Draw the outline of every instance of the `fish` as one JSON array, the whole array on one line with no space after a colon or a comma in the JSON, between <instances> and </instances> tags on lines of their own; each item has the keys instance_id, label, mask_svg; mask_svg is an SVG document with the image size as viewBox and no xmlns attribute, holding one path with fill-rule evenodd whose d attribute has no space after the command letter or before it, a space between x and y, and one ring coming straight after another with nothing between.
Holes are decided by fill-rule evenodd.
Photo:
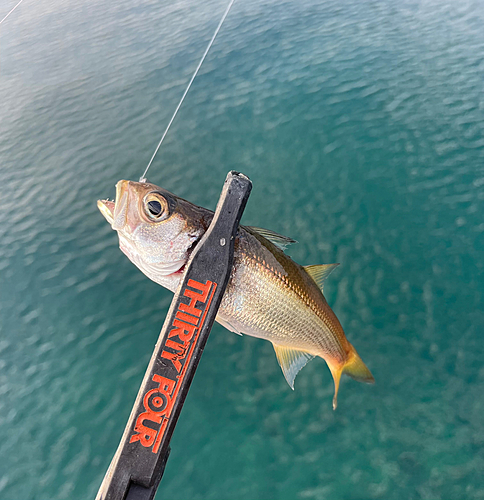
<instances>
[{"instance_id":1,"label":"fish","mask_svg":"<svg viewBox=\"0 0 484 500\"><path fill-rule=\"evenodd\" d=\"M300 266L285 253L286 247L296 241L266 229L240 225L235 239L233 265L228 284L215 320L232 332L269 340L273 345L277 360L289 385L293 390L296 374L316 355L324 359L332 375L334 383L333 410L336 406L341 375L345 374L361 382L374 383L373 376L345 335L343 328L324 297L323 291L325 280L339 264L331 264ZM212 211L195 205L145 180L141 182L122 180L116 184L115 202L107 199L97 201L99 210L118 235L120 250L149 278L174 293L182 279L186 264L193 250L208 228L214 215Z\"/></svg>"}]
</instances>

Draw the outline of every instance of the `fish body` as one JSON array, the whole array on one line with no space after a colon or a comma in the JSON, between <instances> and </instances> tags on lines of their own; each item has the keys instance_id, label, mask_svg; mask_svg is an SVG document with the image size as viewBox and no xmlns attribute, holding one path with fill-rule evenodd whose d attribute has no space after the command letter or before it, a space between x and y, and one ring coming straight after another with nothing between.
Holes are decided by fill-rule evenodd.
<instances>
[{"instance_id":1,"label":"fish body","mask_svg":"<svg viewBox=\"0 0 484 500\"><path fill-rule=\"evenodd\" d=\"M268 340L273 344L278 361L289 384L293 388L295 376L304 365L316 355L326 360L336 385L332 407L336 408L339 383L342 372L358 380L370 383L375 382L372 375L347 339L340 323L323 295L323 282L337 264L302 267L282 251L292 240L267 230L240 226L234 245L234 260L229 281L218 312L217 321L231 331ZM116 203L106 200L98 200L98 207L119 236L120 248L137 267L152 280L174 292L183 276L183 270L192 250L208 228L213 217L213 212L190 203L157 186L146 182L120 181L116 187Z\"/></svg>"}]
</instances>

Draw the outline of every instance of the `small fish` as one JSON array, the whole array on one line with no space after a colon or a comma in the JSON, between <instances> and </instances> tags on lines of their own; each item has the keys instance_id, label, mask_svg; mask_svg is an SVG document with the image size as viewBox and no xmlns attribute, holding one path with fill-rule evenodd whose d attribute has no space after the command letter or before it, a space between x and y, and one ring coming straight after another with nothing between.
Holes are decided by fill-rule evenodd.
<instances>
[{"instance_id":1,"label":"small fish","mask_svg":"<svg viewBox=\"0 0 484 500\"><path fill-rule=\"evenodd\" d=\"M333 376L335 388L333 404L335 410L340 379L342 372L361 382L374 383L374 378L346 337L340 323L323 295L323 283L338 264L317 265L302 267L283 252L286 246L296 241L268 230L240 225L235 242L233 268L216 320L230 331L269 340L273 344L279 364L289 385L294 389L294 379L301 368L316 355L325 360ZM213 217L213 212L193 204L151 183L120 180L116 186L116 201L98 200L98 207L105 218L118 233L120 249L150 279L172 291L176 290L191 252L208 228Z\"/></svg>"}]
</instances>

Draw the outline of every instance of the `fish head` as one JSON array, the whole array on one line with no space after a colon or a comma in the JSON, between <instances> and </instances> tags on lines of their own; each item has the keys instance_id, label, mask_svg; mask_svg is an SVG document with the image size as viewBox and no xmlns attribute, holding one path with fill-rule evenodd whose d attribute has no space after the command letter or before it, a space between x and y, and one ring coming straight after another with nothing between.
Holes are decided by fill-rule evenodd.
<instances>
[{"instance_id":1,"label":"fish head","mask_svg":"<svg viewBox=\"0 0 484 500\"><path fill-rule=\"evenodd\" d=\"M114 202L109 200L98 200L98 208L111 226L118 233L120 250L152 280L169 288L168 283L174 275L181 275L193 248L203 235L208 227L213 216L211 212L174 195L166 190L148 182L138 182L122 180L116 184L116 198Z\"/></svg>"}]
</instances>

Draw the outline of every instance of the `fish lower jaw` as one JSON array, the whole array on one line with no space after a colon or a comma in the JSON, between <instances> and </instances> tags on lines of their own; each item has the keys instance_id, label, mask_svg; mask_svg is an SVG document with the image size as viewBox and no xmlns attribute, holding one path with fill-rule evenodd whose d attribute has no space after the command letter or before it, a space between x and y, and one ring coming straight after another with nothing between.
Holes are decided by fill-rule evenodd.
<instances>
[{"instance_id":1,"label":"fish lower jaw","mask_svg":"<svg viewBox=\"0 0 484 500\"><path fill-rule=\"evenodd\" d=\"M112 225L114 220L114 216L115 204L113 201L107 200L98 200L97 203L98 208L109 224Z\"/></svg>"}]
</instances>

